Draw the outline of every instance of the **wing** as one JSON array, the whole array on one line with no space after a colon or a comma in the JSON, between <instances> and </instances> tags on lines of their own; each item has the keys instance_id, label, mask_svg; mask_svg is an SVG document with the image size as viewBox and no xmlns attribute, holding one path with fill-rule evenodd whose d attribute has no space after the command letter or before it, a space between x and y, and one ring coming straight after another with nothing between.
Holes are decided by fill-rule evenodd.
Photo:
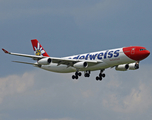
<instances>
[{"instance_id":1,"label":"wing","mask_svg":"<svg viewBox=\"0 0 152 120\"><path fill-rule=\"evenodd\" d=\"M38 60L44 58L46 57L44 56L40 56L32 55L24 54L16 53L8 52L7 50L3 49L2 50L7 54L19 56L32 58L34 60Z\"/></svg>"},{"instance_id":2,"label":"wing","mask_svg":"<svg viewBox=\"0 0 152 120\"><path fill-rule=\"evenodd\" d=\"M3 49L2 50L6 53L12 55L20 56L25 57L32 58L34 60L39 60L45 58L50 58L52 63L55 63L59 65L62 64L67 65L67 67L72 66L76 63L79 62L87 62L89 66L90 65L93 65L104 62L100 60L101 61L91 60L86 60L72 59L64 58L50 57L40 56L32 55L24 54L16 53L8 52L7 50ZM13 62L22 63L36 65L35 63L31 64L33 63L29 63L23 62L15 61Z\"/></svg>"},{"instance_id":3,"label":"wing","mask_svg":"<svg viewBox=\"0 0 152 120\"><path fill-rule=\"evenodd\" d=\"M73 66L75 63L80 62L87 62L89 66L96 65L94 64L102 63L102 61L90 60L86 60L72 59L62 58L58 58L52 57L51 60L52 58L52 63L57 63L58 65L63 64L68 66L66 67Z\"/></svg>"}]
</instances>

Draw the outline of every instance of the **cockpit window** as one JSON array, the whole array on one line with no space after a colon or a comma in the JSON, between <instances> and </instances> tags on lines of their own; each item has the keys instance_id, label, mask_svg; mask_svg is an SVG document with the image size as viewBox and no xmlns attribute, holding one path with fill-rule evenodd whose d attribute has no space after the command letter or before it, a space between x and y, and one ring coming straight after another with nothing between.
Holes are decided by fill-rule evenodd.
<instances>
[{"instance_id":1,"label":"cockpit window","mask_svg":"<svg viewBox=\"0 0 152 120\"><path fill-rule=\"evenodd\" d=\"M140 49L140 51L147 50L145 49Z\"/></svg>"}]
</instances>

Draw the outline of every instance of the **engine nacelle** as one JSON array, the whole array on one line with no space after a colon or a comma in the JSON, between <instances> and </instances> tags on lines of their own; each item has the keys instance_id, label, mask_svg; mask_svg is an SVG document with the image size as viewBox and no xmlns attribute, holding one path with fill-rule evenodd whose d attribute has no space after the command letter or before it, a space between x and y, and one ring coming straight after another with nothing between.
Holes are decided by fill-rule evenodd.
<instances>
[{"instance_id":1,"label":"engine nacelle","mask_svg":"<svg viewBox=\"0 0 152 120\"><path fill-rule=\"evenodd\" d=\"M129 66L128 64L122 64L124 65L119 65L114 68L119 71L124 71L128 70Z\"/></svg>"},{"instance_id":2,"label":"engine nacelle","mask_svg":"<svg viewBox=\"0 0 152 120\"><path fill-rule=\"evenodd\" d=\"M139 64L137 63L130 63L129 66L129 70L134 70L139 69Z\"/></svg>"},{"instance_id":3,"label":"engine nacelle","mask_svg":"<svg viewBox=\"0 0 152 120\"><path fill-rule=\"evenodd\" d=\"M83 68L87 68L88 66L87 62L78 62L74 64L73 67L81 69Z\"/></svg>"},{"instance_id":4,"label":"engine nacelle","mask_svg":"<svg viewBox=\"0 0 152 120\"><path fill-rule=\"evenodd\" d=\"M43 58L41 59L37 62L37 63L41 65L49 65L51 62L51 58Z\"/></svg>"}]
</instances>

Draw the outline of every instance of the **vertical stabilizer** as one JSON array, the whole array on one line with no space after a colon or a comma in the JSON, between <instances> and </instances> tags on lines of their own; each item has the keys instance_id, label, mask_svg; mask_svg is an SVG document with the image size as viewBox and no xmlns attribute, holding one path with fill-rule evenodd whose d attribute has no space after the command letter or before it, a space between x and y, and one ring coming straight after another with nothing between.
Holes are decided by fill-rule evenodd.
<instances>
[{"instance_id":1,"label":"vertical stabilizer","mask_svg":"<svg viewBox=\"0 0 152 120\"><path fill-rule=\"evenodd\" d=\"M38 41L37 39L33 39L32 41L31 39L32 47L33 45L34 54L38 56L44 56L49 57L49 55L47 53Z\"/></svg>"}]
</instances>

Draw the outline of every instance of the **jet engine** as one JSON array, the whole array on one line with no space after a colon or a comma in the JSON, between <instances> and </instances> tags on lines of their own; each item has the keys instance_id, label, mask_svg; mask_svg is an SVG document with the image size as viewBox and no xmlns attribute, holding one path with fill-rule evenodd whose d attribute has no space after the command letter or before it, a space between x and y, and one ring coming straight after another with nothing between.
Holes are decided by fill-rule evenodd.
<instances>
[{"instance_id":1,"label":"jet engine","mask_svg":"<svg viewBox=\"0 0 152 120\"><path fill-rule=\"evenodd\" d=\"M74 64L73 67L81 69L82 68L87 68L88 66L87 62L78 62Z\"/></svg>"},{"instance_id":2,"label":"jet engine","mask_svg":"<svg viewBox=\"0 0 152 120\"><path fill-rule=\"evenodd\" d=\"M124 71L128 70L129 66L128 64L121 64L123 65L119 65L114 68L119 71Z\"/></svg>"},{"instance_id":3,"label":"jet engine","mask_svg":"<svg viewBox=\"0 0 152 120\"><path fill-rule=\"evenodd\" d=\"M130 63L129 66L129 70L134 70L139 69L139 64L137 63Z\"/></svg>"},{"instance_id":4,"label":"jet engine","mask_svg":"<svg viewBox=\"0 0 152 120\"><path fill-rule=\"evenodd\" d=\"M43 58L41 59L37 62L37 63L41 65L49 65L51 62L51 58Z\"/></svg>"}]
</instances>

